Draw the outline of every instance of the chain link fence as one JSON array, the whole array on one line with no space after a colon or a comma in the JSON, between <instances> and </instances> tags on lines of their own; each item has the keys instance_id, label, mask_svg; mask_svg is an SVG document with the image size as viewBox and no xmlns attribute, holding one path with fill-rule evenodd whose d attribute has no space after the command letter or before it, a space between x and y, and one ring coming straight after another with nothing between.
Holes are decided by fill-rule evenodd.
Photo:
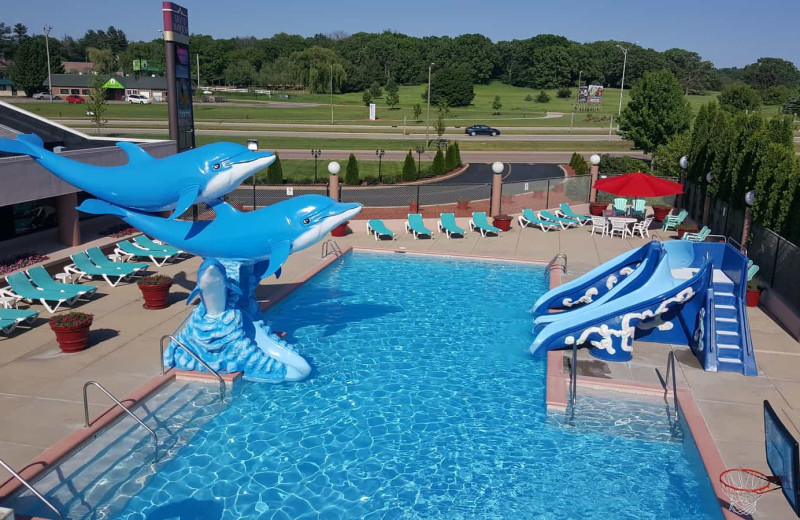
<instances>
[{"instance_id":1,"label":"chain link fence","mask_svg":"<svg viewBox=\"0 0 800 520\"><path fill-rule=\"evenodd\" d=\"M501 208L501 213L519 213L524 209L530 209L534 211L538 211L550 208L558 208L561 203L576 204L587 204L589 199L591 184L591 175L584 176L564 177L510 183L503 183L502 189Z\"/></svg>"}]
</instances>

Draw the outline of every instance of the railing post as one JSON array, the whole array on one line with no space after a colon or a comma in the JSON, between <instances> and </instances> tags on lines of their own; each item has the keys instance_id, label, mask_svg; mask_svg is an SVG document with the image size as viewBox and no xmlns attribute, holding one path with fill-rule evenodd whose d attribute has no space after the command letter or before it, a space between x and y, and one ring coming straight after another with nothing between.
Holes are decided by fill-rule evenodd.
<instances>
[{"instance_id":1,"label":"railing post","mask_svg":"<svg viewBox=\"0 0 800 520\"><path fill-rule=\"evenodd\" d=\"M420 199L420 191L421 185L418 184L416 187L417 188L416 193L416 201L417 211L419 211L420 203L419 205Z\"/></svg>"},{"instance_id":2,"label":"railing post","mask_svg":"<svg viewBox=\"0 0 800 520\"><path fill-rule=\"evenodd\" d=\"M550 184L550 180L548 177L547 181L546 198L546 200L545 209L549 209L549 204Z\"/></svg>"},{"instance_id":3,"label":"railing post","mask_svg":"<svg viewBox=\"0 0 800 520\"><path fill-rule=\"evenodd\" d=\"M770 286L774 288L778 260L779 256L779 252L781 241L781 237L776 234L778 238L777 244L775 250L775 254L772 273L771 281Z\"/></svg>"}]
</instances>

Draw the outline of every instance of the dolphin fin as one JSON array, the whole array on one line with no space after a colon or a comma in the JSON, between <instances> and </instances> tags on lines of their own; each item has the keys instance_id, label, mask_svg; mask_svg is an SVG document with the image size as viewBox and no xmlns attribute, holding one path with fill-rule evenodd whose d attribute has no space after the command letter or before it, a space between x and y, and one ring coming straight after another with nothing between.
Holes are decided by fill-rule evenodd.
<instances>
[{"instance_id":1,"label":"dolphin fin","mask_svg":"<svg viewBox=\"0 0 800 520\"><path fill-rule=\"evenodd\" d=\"M39 137L34 134L19 134L16 139L4 138L0 138L0 151L10 153L25 155L38 159L42 158L46 150L43 147L43 142Z\"/></svg>"},{"instance_id":2,"label":"dolphin fin","mask_svg":"<svg viewBox=\"0 0 800 520\"><path fill-rule=\"evenodd\" d=\"M222 217L239 214L241 212L231 205L218 198L208 202L207 205L213 208L217 217Z\"/></svg>"},{"instance_id":3,"label":"dolphin fin","mask_svg":"<svg viewBox=\"0 0 800 520\"><path fill-rule=\"evenodd\" d=\"M117 142L116 146L123 150L126 154L128 158L128 164L135 164L155 160L149 153L137 145L131 142Z\"/></svg>"},{"instance_id":4,"label":"dolphin fin","mask_svg":"<svg viewBox=\"0 0 800 520\"><path fill-rule=\"evenodd\" d=\"M200 193L200 187L197 185L192 185L184 188L180 191L180 195L175 208L175 209L168 219L172 220L180 216L194 204Z\"/></svg>"},{"instance_id":5,"label":"dolphin fin","mask_svg":"<svg viewBox=\"0 0 800 520\"><path fill-rule=\"evenodd\" d=\"M201 290L199 286L196 286L191 292L186 301L187 306L191 304L199 295L200 297L200 292Z\"/></svg>"},{"instance_id":6,"label":"dolphin fin","mask_svg":"<svg viewBox=\"0 0 800 520\"><path fill-rule=\"evenodd\" d=\"M78 210L88 214L105 215L107 214L124 217L129 215L129 212L122 208L104 201L97 199L85 199L81 205L77 207Z\"/></svg>"},{"instance_id":7,"label":"dolphin fin","mask_svg":"<svg viewBox=\"0 0 800 520\"><path fill-rule=\"evenodd\" d=\"M259 271L263 270L260 279L264 279L274 274L278 277L280 276L282 266L288 258L291 252L291 243L288 241L283 241L276 244L272 249L269 260L257 263L255 267L257 275Z\"/></svg>"}]
</instances>

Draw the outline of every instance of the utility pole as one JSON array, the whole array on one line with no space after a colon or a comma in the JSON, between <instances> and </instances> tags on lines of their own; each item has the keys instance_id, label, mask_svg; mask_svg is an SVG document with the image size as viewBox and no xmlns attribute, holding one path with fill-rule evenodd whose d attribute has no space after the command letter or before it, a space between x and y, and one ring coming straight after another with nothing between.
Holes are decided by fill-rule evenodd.
<instances>
[{"instance_id":1,"label":"utility pole","mask_svg":"<svg viewBox=\"0 0 800 520\"><path fill-rule=\"evenodd\" d=\"M45 41L46 43L46 56L47 60L48 80L48 91L50 95L50 103L53 103L52 83L51 72L51 68L49 48L49 36L52 26L45 26L44 30L46 37Z\"/></svg>"},{"instance_id":2,"label":"utility pole","mask_svg":"<svg viewBox=\"0 0 800 520\"><path fill-rule=\"evenodd\" d=\"M196 60L197 80L197 88L199 92L201 90L200 85L200 69L199 54L196 54Z\"/></svg>"},{"instance_id":3,"label":"utility pole","mask_svg":"<svg viewBox=\"0 0 800 520\"><path fill-rule=\"evenodd\" d=\"M426 146L428 145L429 139L429 131L430 111L431 89L431 73L432 67L434 63L429 64L428 88L427 103L427 111L426 134Z\"/></svg>"},{"instance_id":4,"label":"utility pole","mask_svg":"<svg viewBox=\"0 0 800 520\"><path fill-rule=\"evenodd\" d=\"M331 117L331 124L334 125L334 119L333 96L333 65L331 62L330 67L330 95Z\"/></svg>"},{"instance_id":5,"label":"utility pole","mask_svg":"<svg viewBox=\"0 0 800 520\"><path fill-rule=\"evenodd\" d=\"M623 47L617 43L616 47L620 48L623 51L624 55L623 69L621 82L620 97L618 113L618 116L621 115L622 101L623 101L624 83L627 58L627 54L630 47ZM633 44L638 45L638 41Z\"/></svg>"}]
</instances>

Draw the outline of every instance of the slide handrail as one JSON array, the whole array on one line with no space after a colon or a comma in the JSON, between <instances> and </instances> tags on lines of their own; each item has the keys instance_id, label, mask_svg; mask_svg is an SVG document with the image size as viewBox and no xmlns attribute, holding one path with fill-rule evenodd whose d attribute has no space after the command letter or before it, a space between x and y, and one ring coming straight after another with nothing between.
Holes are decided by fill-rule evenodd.
<instances>
[{"instance_id":1,"label":"slide handrail","mask_svg":"<svg viewBox=\"0 0 800 520\"><path fill-rule=\"evenodd\" d=\"M13 469L4 461L0 458L0 466L7 470L11 475L25 486L30 492L47 506L51 510L56 514L59 519L63 518L58 509L54 506L24 478Z\"/></svg>"},{"instance_id":2,"label":"slide handrail","mask_svg":"<svg viewBox=\"0 0 800 520\"><path fill-rule=\"evenodd\" d=\"M220 389L220 401L224 402L226 393L226 386L225 382L218 372L211 367L194 352L191 349L171 335L164 335L160 341L160 354L161 374L165 374L165 368L163 360L163 356L165 348L165 340L169 340L175 343L177 347L182 349L186 352L196 361L200 364L219 381Z\"/></svg>"}]
</instances>

